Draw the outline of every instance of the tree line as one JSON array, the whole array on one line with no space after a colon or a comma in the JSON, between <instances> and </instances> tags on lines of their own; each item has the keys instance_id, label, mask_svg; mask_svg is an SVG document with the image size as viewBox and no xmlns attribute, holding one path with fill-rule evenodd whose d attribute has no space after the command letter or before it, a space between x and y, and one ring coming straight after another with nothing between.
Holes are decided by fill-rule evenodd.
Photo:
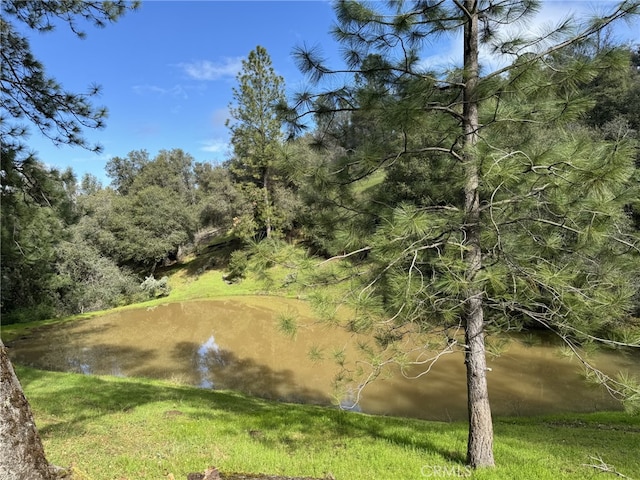
<instances>
[{"instance_id":1,"label":"tree line","mask_svg":"<svg viewBox=\"0 0 640 480\"><path fill-rule=\"evenodd\" d=\"M2 144L2 311L4 322L38 319L107 308L148 298L148 292L139 286L161 264L176 259L196 241L196 233L209 229L247 241L252 239L296 237L321 255L332 256L348 248L363 248L390 212L403 212L409 222L421 210L457 203L462 188L460 166L445 160L434 151L405 154L401 162L392 159L409 137L396 134L395 129L410 127L435 144L455 122L443 122L437 115L417 121L413 105L402 105L403 99L414 93L409 82L389 90L380 57L373 55L366 59L366 72L356 74L352 102L360 108L334 108L323 103L348 100L327 95L316 100L313 130L292 140L286 137L287 116L285 111L284 80L275 74L267 51L259 46L244 61L230 110L232 118L228 123L233 151L231 158L222 164L199 162L181 149L162 150L153 158L143 149L110 159L105 168L111 184L104 186L90 173L79 180L71 169L64 171L49 168L32 156L19 159L21 150L9 144ZM640 127L640 53L635 46L610 45L592 46L579 53L585 62L595 61L599 55L619 56L619 67L603 69L579 85L578 93L591 99L571 120L573 150L619 139L635 140ZM496 133L515 146L534 139L560 138L567 133L550 121L535 132L527 132L524 139L521 130L506 126ZM640 223L638 201L632 198L625 201L621 211L632 215L636 231ZM509 172L514 184L522 182L517 161ZM379 115L394 103L395 117ZM518 102L540 102L533 92ZM446 101L447 89L440 88L436 94ZM369 188L363 179L373 177ZM433 92L431 102L439 100Z\"/></svg>"}]
</instances>

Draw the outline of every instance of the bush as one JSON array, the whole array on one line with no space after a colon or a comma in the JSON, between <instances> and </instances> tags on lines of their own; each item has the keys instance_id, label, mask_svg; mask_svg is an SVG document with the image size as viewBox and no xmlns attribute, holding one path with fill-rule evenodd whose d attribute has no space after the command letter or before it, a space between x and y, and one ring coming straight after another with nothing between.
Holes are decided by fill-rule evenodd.
<instances>
[{"instance_id":1,"label":"bush","mask_svg":"<svg viewBox=\"0 0 640 480\"><path fill-rule=\"evenodd\" d=\"M158 280L155 279L153 275L145 278L145 280L141 283L140 288L149 298L157 298L161 297L168 296L171 290L171 288L168 283L168 277L165 276Z\"/></svg>"},{"instance_id":2,"label":"bush","mask_svg":"<svg viewBox=\"0 0 640 480\"><path fill-rule=\"evenodd\" d=\"M140 279L125 268L121 268L111 259L101 254L95 247L78 239L68 242L62 241L56 248L57 261L55 266L57 275L51 280L51 287L56 293L56 306L58 314L73 314L108 309L116 306L146 299L138 289Z\"/></svg>"},{"instance_id":3,"label":"bush","mask_svg":"<svg viewBox=\"0 0 640 480\"><path fill-rule=\"evenodd\" d=\"M249 261L248 253L243 250L236 250L231 253L229 262L228 267L228 274L223 277L225 281L230 282L235 282L240 280L245 277L246 271L248 267Z\"/></svg>"},{"instance_id":4,"label":"bush","mask_svg":"<svg viewBox=\"0 0 640 480\"><path fill-rule=\"evenodd\" d=\"M53 306L46 304L42 304L29 307L24 307L2 315L2 324L7 325L17 323L23 323L50 319L56 317L56 312Z\"/></svg>"}]
</instances>

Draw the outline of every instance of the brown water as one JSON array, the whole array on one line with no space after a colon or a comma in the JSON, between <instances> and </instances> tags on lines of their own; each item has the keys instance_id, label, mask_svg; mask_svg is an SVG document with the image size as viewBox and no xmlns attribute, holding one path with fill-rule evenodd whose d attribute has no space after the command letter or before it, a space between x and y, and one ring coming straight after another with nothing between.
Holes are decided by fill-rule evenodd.
<instances>
[{"instance_id":1,"label":"brown water","mask_svg":"<svg viewBox=\"0 0 640 480\"><path fill-rule=\"evenodd\" d=\"M14 362L45 369L125 376L163 378L208 388L239 390L250 394L279 400L322 404L349 403L349 398L335 399L334 379L339 370L331 354L345 346L349 358L357 353L352 336L341 330L317 324L305 302L269 297L244 297L236 299L203 301L171 304L147 309L133 310L39 329L30 336L11 342L9 351ZM567 411L590 411L622 408L602 388L589 385L584 381L579 361L560 356L558 347L547 343L527 347L517 340L511 342L501 356L489 358L489 386L493 413L497 415L528 415ZM466 418L466 387L462 352L442 356L428 374L413 380L397 375L384 376L366 388L357 408L364 412L440 420L457 420ZM640 358L601 352L593 358L597 367L607 372L626 371L635 375L640 374ZM283 312L296 315L300 325L294 339L279 332L277 317ZM321 351L323 359L311 358L309 351Z\"/></svg>"}]
</instances>

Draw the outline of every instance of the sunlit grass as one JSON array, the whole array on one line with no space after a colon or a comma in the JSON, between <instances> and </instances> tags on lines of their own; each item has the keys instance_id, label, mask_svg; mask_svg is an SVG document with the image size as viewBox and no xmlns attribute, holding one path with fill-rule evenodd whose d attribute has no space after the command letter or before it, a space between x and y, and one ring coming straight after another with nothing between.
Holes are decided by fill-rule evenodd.
<instances>
[{"instance_id":1,"label":"sunlit grass","mask_svg":"<svg viewBox=\"0 0 640 480\"><path fill-rule=\"evenodd\" d=\"M223 472L256 472L294 476L333 477L338 480L377 479L421 479L442 471L465 477L472 474L464 465L467 431L465 422L448 423L366 415L329 408L272 402L235 393L204 390L160 381L77 375L18 368L18 374L35 414L48 456L53 463L64 466L73 465L78 479L163 479L171 472L177 480L214 464ZM496 419L495 423L497 468L473 473L471 477L481 479L577 479L602 478L602 474L590 465L596 456L628 477L637 478L640 474L640 417L617 412L521 418Z\"/></svg>"}]
</instances>

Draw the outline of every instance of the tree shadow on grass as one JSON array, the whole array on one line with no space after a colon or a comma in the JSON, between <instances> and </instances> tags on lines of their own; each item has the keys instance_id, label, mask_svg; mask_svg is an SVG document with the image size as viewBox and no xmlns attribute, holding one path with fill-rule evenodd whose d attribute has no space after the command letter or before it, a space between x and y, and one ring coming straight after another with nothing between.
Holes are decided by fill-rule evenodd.
<instances>
[{"instance_id":1,"label":"tree shadow on grass","mask_svg":"<svg viewBox=\"0 0 640 480\"><path fill-rule=\"evenodd\" d=\"M318 407L300 409L295 406L285 409L264 410L269 413L256 416L255 426L258 431L282 428L286 424L288 432L295 438L301 434L300 445L304 446L304 435L311 431L320 436L326 441L332 443L337 450L345 446L344 441L352 438L378 440L405 448L409 448L440 456L450 462L464 464L465 460L464 452L459 452L439 447L434 438L444 433L450 436L455 431L462 438L466 438L466 428L464 424L449 424L416 420L411 420L395 417L381 417L342 410L338 408Z\"/></svg>"},{"instance_id":2,"label":"tree shadow on grass","mask_svg":"<svg viewBox=\"0 0 640 480\"><path fill-rule=\"evenodd\" d=\"M268 448L280 449L284 446L291 451L312 447L307 443L317 441L328 442L338 449L349 438L374 439L440 456L450 462L464 464L463 452L455 452L439 447L432 437L458 428L463 436L464 425L440 424L387 417L383 420L373 416L343 411L336 408L290 404L285 407L279 403L234 392L209 390L164 383L160 384L133 378L100 377L89 375L66 375L21 367L17 367L18 376L34 409L40 417L46 419L40 431L44 437L71 438L85 434L91 423L106 415L121 414L125 422L127 414L142 406L159 402L189 406L188 421L214 420L235 425L245 425L247 434ZM244 378L258 379L266 375L284 382L288 379L286 373L269 372L268 367L244 363Z\"/></svg>"},{"instance_id":3,"label":"tree shadow on grass","mask_svg":"<svg viewBox=\"0 0 640 480\"><path fill-rule=\"evenodd\" d=\"M267 409L276 408L276 403L271 406L265 400L228 392L217 394L212 387L243 391L266 399L327 404L331 401L327 394L315 389L296 385L294 371L289 369L275 370L252 359L241 358L228 351L202 350L202 344L182 342L176 345L174 353L175 363L166 368L154 359L157 353L150 349L141 349L110 344L93 344L91 348L60 352L65 361L56 363L58 371L66 363L72 371L86 375L58 375L54 372L38 370L27 367L16 367L21 382L28 393L30 402L49 419L62 419L43 428L42 433L72 436L83 432L88 422L105 415L128 412L142 405L158 402L190 403L203 412L211 412L218 417L222 414L239 415L255 415ZM196 388L166 383L155 385L137 378L193 380L194 374L211 383L207 388ZM137 377L117 378L122 372L134 372ZM104 375L105 371L116 375L111 377L93 376L93 372ZM191 358L191 364L185 360Z\"/></svg>"}]
</instances>

